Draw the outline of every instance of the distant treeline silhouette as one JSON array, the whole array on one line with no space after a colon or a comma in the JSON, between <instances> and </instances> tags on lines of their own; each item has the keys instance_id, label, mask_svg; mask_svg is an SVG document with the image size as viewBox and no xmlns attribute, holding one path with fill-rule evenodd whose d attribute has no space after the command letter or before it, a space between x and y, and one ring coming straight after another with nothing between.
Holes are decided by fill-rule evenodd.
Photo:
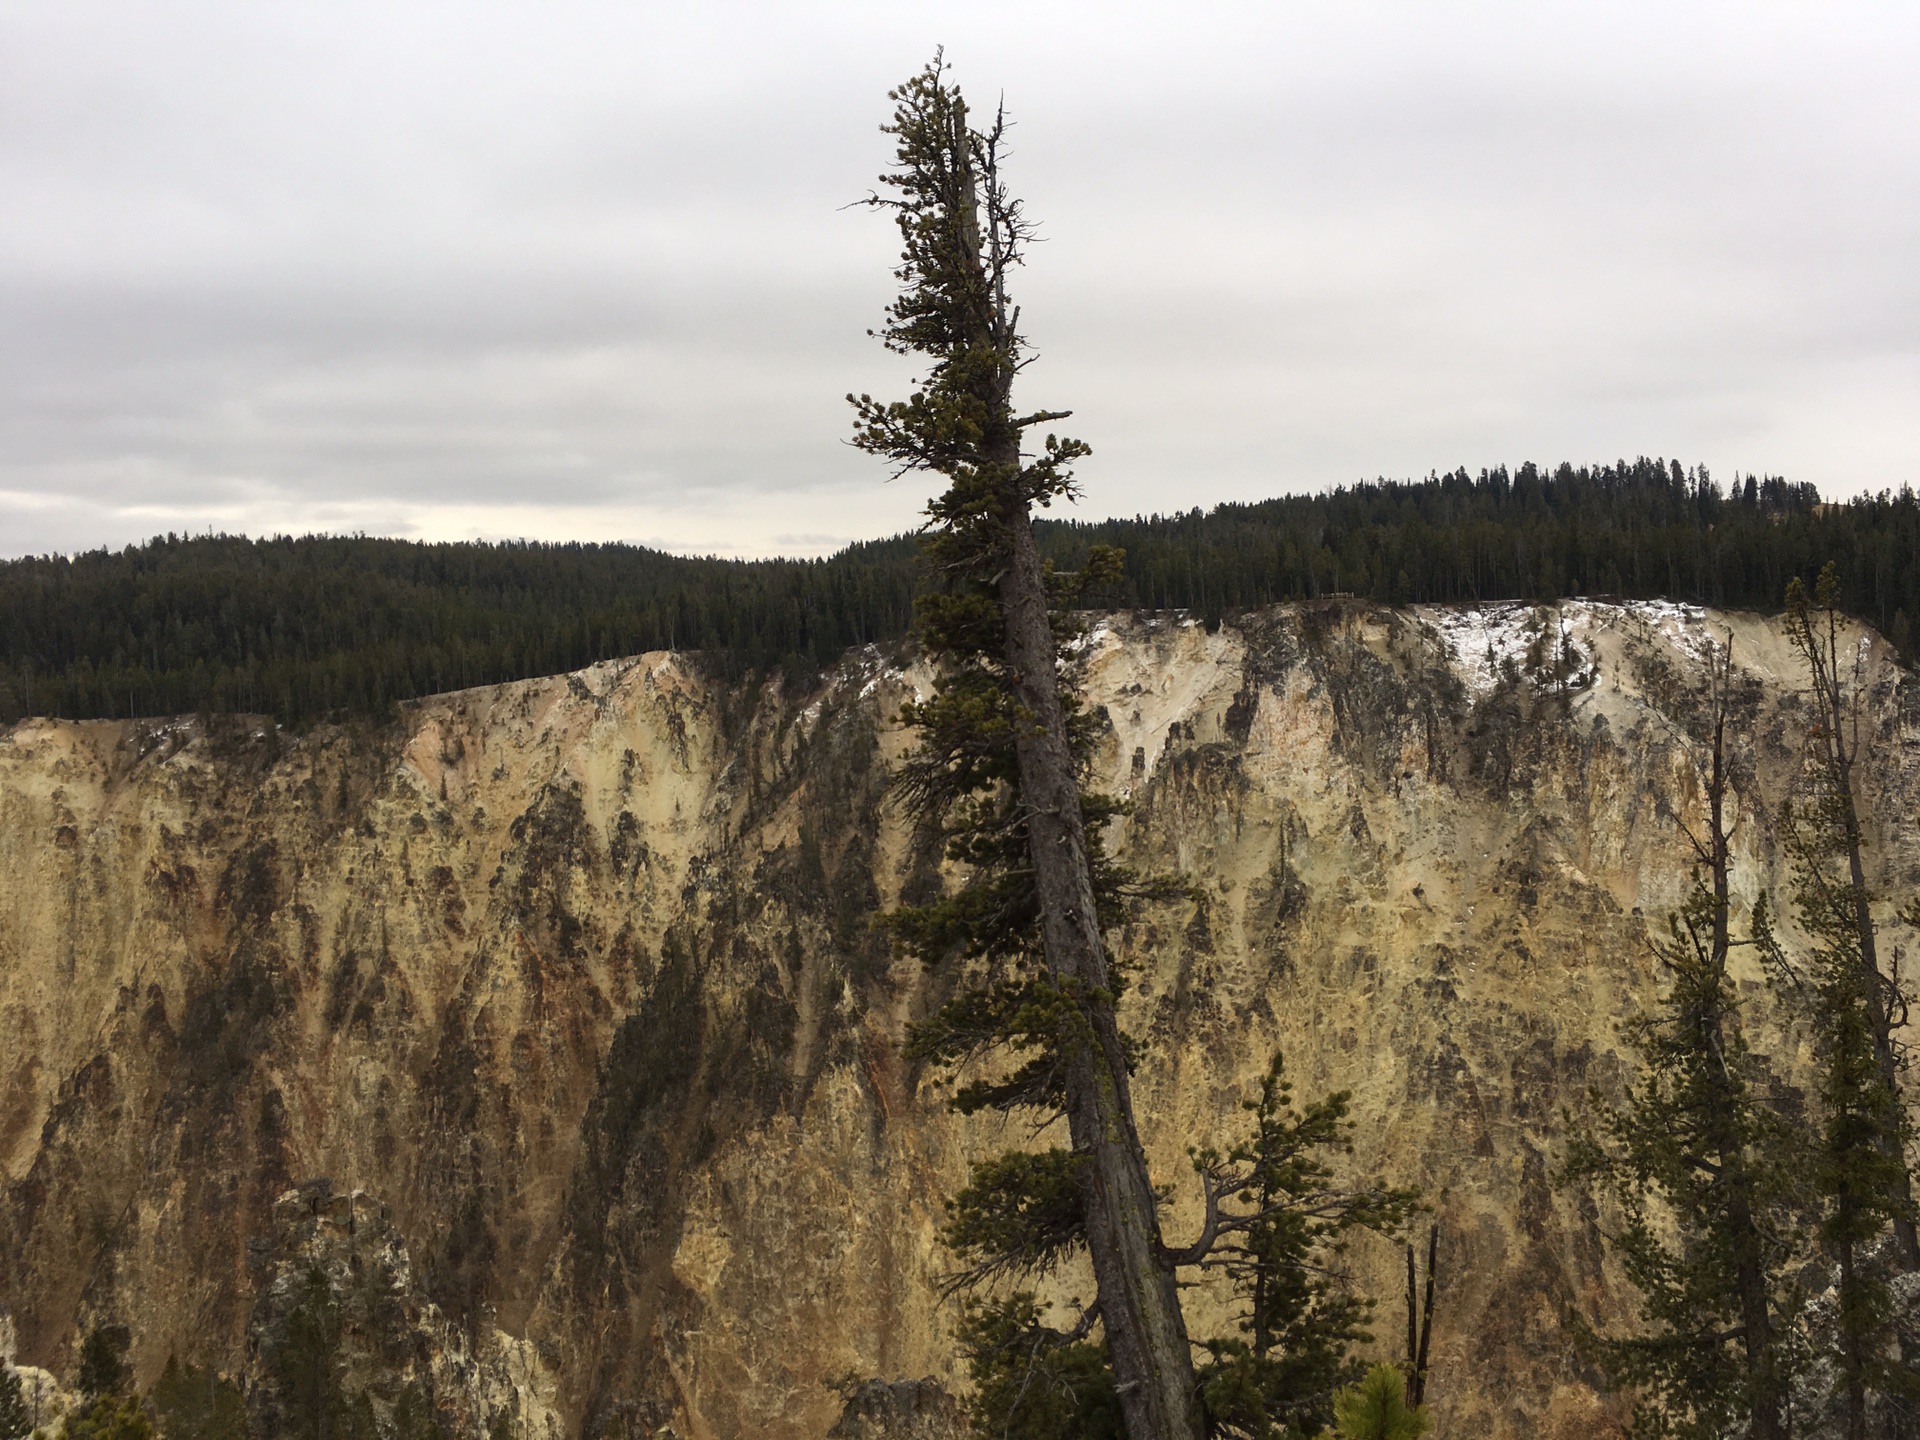
<instances>
[{"instance_id":1,"label":"distant treeline silhouette","mask_svg":"<svg viewBox=\"0 0 1920 1440\"><path fill-rule=\"evenodd\" d=\"M827 559L742 561L683 557L628 545L415 542L364 537L166 537L120 551L0 561L0 723L33 713L73 718L171 715L197 711L269 713L286 723L389 712L393 703L441 691L559 672L656 648L699 651L730 675L774 668L815 673L853 645L896 640L909 630L914 594L927 583L912 536L855 545ZM1397 604L1612 595L1771 611L1794 575L1810 583L1827 560L1838 564L1847 611L1878 627L1912 660L1920 611L1920 503L1911 489L1822 505L1814 486L1747 477L1724 489L1701 470L1648 459L1595 467L1466 472L1129 520L1043 522L1040 544L1057 565L1072 569L1093 543L1125 547L1126 581L1100 600L1119 608L1185 608L1214 621L1239 609L1341 593Z\"/></svg>"}]
</instances>

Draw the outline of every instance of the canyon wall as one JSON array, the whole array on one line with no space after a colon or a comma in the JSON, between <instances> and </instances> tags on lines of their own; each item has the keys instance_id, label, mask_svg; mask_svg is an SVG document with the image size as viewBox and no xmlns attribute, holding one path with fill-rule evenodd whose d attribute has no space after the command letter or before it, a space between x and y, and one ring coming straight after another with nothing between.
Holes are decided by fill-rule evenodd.
<instances>
[{"instance_id":1,"label":"canyon wall","mask_svg":"<svg viewBox=\"0 0 1920 1440\"><path fill-rule=\"evenodd\" d=\"M293 1256L363 1242L357 1215L378 1213L379 1283L405 1296L406 1354L476 1429L505 1406L528 1436L824 1437L852 1380L937 1380L958 1391L935 1228L970 1159L1025 1137L948 1114L939 1081L900 1058L899 1040L951 981L891 953L875 913L944 883L938 853L888 798L888 773L911 742L893 717L928 677L900 656L855 652L814 690L724 684L666 653L415 703L395 723L282 734L261 721L23 722L0 739L0 1298L22 1362L66 1375L89 1324L126 1323L143 1383L170 1357L245 1373L251 1325ZM1630 1300L1602 1262L1594 1214L1552 1186L1568 1108L1621 1086L1631 1062L1618 1031L1657 988L1648 933L1682 897L1700 794L1682 724L1701 640L1732 635L1743 680L1735 883L1739 913L1783 881L1776 806L1803 783L1800 668L1775 621L1650 604L1393 611L1338 601L1204 627L1178 615L1113 615L1093 622L1074 659L1105 728L1097 779L1133 801L1110 838L1126 859L1190 878L1195 898L1146 913L1113 938L1137 970L1125 1020L1148 1044L1135 1099L1176 1242L1198 1223L1187 1146L1234 1135L1240 1106L1277 1046L1303 1094L1354 1092L1356 1171L1424 1187L1443 1236L1433 1390L1442 1435L1606 1434L1619 1418L1569 1344L1564 1311L1619 1317ZM1896 898L1920 883L1920 696L1877 638L1859 634L1874 882ZM1397 1247L1363 1239L1350 1259L1381 1303L1379 1353L1391 1354L1400 1323ZM1804 1038L1771 1031L1758 975L1742 979L1784 1084L1803 1072ZM1196 1295L1196 1330L1226 1323L1217 1297ZM1085 1276L1063 1276L1056 1297L1089 1294Z\"/></svg>"}]
</instances>

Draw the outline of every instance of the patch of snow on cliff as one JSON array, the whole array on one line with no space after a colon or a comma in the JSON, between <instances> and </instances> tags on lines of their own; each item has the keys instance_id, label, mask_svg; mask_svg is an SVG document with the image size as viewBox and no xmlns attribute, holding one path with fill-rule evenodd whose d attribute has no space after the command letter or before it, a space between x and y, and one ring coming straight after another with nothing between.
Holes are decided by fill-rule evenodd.
<instances>
[{"instance_id":1,"label":"patch of snow on cliff","mask_svg":"<svg viewBox=\"0 0 1920 1440\"><path fill-rule=\"evenodd\" d=\"M1542 628L1537 606L1524 602L1502 602L1469 608L1435 608L1422 611L1422 618L1437 632L1458 676L1473 694L1480 695L1493 691L1508 666L1522 667L1529 649Z\"/></svg>"},{"instance_id":2,"label":"patch of snow on cliff","mask_svg":"<svg viewBox=\"0 0 1920 1440\"><path fill-rule=\"evenodd\" d=\"M1062 648L1069 654L1076 655L1089 651L1099 651L1114 634L1110 618L1102 617L1088 628L1068 640Z\"/></svg>"},{"instance_id":3,"label":"patch of snow on cliff","mask_svg":"<svg viewBox=\"0 0 1920 1440\"><path fill-rule=\"evenodd\" d=\"M887 665L865 682L860 693L862 699L870 698L883 684L899 685L913 690L917 699L925 697L920 695L920 688L907 669L899 666Z\"/></svg>"},{"instance_id":4,"label":"patch of snow on cliff","mask_svg":"<svg viewBox=\"0 0 1920 1440\"><path fill-rule=\"evenodd\" d=\"M1706 613L1703 607L1665 600L1638 600L1622 602L1615 608L1639 620L1682 653L1698 657L1706 656L1716 644L1724 643L1707 626Z\"/></svg>"},{"instance_id":5,"label":"patch of snow on cliff","mask_svg":"<svg viewBox=\"0 0 1920 1440\"><path fill-rule=\"evenodd\" d=\"M862 701L869 699L885 684L905 682L908 678L904 669L891 663L878 645L868 644L858 650L843 677L835 681L835 690L843 683L861 682L857 698Z\"/></svg>"},{"instance_id":6,"label":"patch of snow on cliff","mask_svg":"<svg viewBox=\"0 0 1920 1440\"><path fill-rule=\"evenodd\" d=\"M1419 615L1439 635L1455 671L1473 695L1492 692L1509 668L1526 674L1528 654L1543 635L1549 644L1543 656L1550 667L1556 659L1562 661L1564 679L1577 688L1595 677L1582 674L1595 666L1595 643L1600 631L1623 630L1659 639L1684 656L1702 660L1726 639L1714 630L1703 607L1667 600L1596 601L1571 599L1546 606L1517 600L1472 607L1419 607Z\"/></svg>"}]
</instances>

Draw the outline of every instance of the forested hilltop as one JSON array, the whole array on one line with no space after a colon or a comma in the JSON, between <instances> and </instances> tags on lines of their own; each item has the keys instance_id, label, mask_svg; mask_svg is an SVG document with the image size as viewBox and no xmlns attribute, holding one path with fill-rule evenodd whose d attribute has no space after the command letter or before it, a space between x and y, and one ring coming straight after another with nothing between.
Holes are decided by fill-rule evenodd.
<instances>
[{"instance_id":1,"label":"forested hilltop","mask_svg":"<svg viewBox=\"0 0 1920 1440\"><path fill-rule=\"evenodd\" d=\"M822 669L849 646L904 636L917 590L928 583L911 536L855 545L827 559L744 561L681 557L630 545L425 543L363 537L168 538L124 550L0 562L0 722L33 713L78 718L249 710L299 724L336 714L382 714L395 702L441 691L552 673L659 647L705 651L730 669ZM1750 477L1726 488L1678 463L1644 459L1600 467L1467 471L1131 520L1042 522L1042 552L1070 569L1094 543L1125 547L1125 576L1098 600L1117 607L1188 608L1211 619L1241 608L1344 592L1394 604L1611 595L1775 611L1791 577L1809 582L1828 560L1839 568L1842 608L1882 630L1911 661L1920 606L1920 502L1911 489L1823 505L1814 486Z\"/></svg>"}]
</instances>

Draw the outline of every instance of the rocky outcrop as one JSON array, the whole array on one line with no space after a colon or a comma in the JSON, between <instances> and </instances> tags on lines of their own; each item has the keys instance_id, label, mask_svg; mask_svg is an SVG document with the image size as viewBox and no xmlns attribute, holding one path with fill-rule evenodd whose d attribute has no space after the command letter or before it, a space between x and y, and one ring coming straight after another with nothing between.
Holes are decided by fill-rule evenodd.
<instances>
[{"instance_id":1,"label":"rocky outcrop","mask_svg":"<svg viewBox=\"0 0 1920 1440\"><path fill-rule=\"evenodd\" d=\"M848 1388L842 1413L827 1433L828 1440L961 1440L970 1433L963 1408L938 1379L928 1377L918 1380L885 1381L873 1379Z\"/></svg>"},{"instance_id":2,"label":"rocky outcrop","mask_svg":"<svg viewBox=\"0 0 1920 1440\"><path fill-rule=\"evenodd\" d=\"M933 1233L969 1159L1016 1139L946 1113L940 1084L902 1059L897 1042L949 981L895 956L870 922L879 909L942 884L938 857L886 797L889 769L909 742L891 719L925 675L878 652L859 652L812 691L726 685L668 654L419 702L393 724L283 735L262 724L22 722L0 740L0 1294L18 1325L20 1360L64 1375L89 1324L127 1322L143 1383L168 1359L259 1375L274 1308L319 1272L330 1297L393 1321L351 1376L391 1363L458 1426L484 1426L507 1399L567 1436L812 1437L871 1419L827 1383L848 1375L959 1391ZM1736 885L1742 909L1783 877L1772 811L1801 781L1794 657L1769 622L1647 605L1396 612L1337 603L1256 614L1212 632L1179 616L1111 616L1092 627L1076 657L1105 728L1099 779L1134 802L1110 838L1135 863L1185 872L1196 893L1113 937L1136 974L1126 1016L1149 1046L1136 1097L1176 1238L1197 1224L1186 1146L1224 1136L1275 1046L1302 1089L1351 1088L1359 1120L1353 1164L1426 1188L1444 1236L1431 1394L1446 1433L1586 1435L1612 1424L1561 1324L1566 1306L1615 1315L1627 1301L1601 1259L1593 1214L1552 1186L1564 1110L1627 1074L1618 1024L1643 1008L1656 982L1646 936L1687 882L1680 828L1699 801L1683 729L1689 664L1704 631L1731 632L1745 677ZM1876 884L1895 895L1920 879L1920 722L1912 689L1879 641L1862 635ZM1385 1241L1352 1254L1357 1277L1383 1298L1382 1353L1390 1352L1399 1254ZM1751 976L1763 1041L1791 1084L1801 1042L1771 1032ZM1225 1323L1218 1297L1195 1296L1196 1327ZM375 1242L353 1195L378 1196Z\"/></svg>"},{"instance_id":3,"label":"rocky outcrop","mask_svg":"<svg viewBox=\"0 0 1920 1440\"><path fill-rule=\"evenodd\" d=\"M489 1327L454 1327L416 1291L406 1244L393 1226L390 1209L362 1190L339 1194L324 1176L288 1191L273 1205L269 1233L249 1243L253 1305L248 1327L245 1389L253 1426L261 1435L394 1435L406 1440L433 1435L513 1436L517 1440L559 1440L560 1424L548 1405L553 1390L528 1346Z\"/></svg>"},{"instance_id":4,"label":"rocky outcrop","mask_svg":"<svg viewBox=\"0 0 1920 1440\"><path fill-rule=\"evenodd\" d=\"M80 1397L60 1385L58 1377L45 1369L27 1364L17 1355L17 1337L11 1315L0 1311L0 1368L11 1374L20 1384L19 1398L28 1424L35 1430L56 1424L75 1408Z\"/></svg>"}]
</instances>

